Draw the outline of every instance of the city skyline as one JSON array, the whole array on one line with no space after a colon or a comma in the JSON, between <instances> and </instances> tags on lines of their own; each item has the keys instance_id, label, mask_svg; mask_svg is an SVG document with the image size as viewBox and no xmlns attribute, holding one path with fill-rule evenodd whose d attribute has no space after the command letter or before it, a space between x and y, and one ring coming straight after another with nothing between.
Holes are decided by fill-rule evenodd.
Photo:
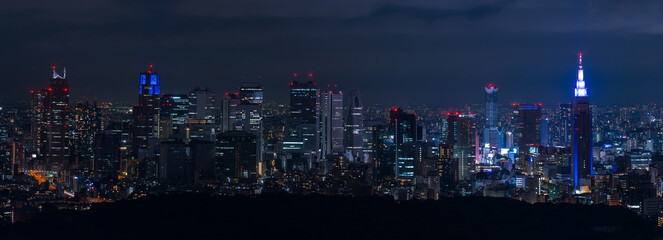
<instances>
[{"instance_id":1,"label":"city skyline","mask_svg":"<svg viewBox=\"0 0 663 240\"><path fill-rule=\"evenodd\" d=\"M502 238L569 239L576 237L606 239L649 239L663 236L663 97L658 89L663 61L663 2L649 0L636 4L615 0L557 1L497 0L403 1L389 0L246 0L138 1L114 0L57 2L38 0L31 2L12 2L0 6L0 26L7 38L0 38L0 71L6 84L0 100L0 235L30 237L87 236L138 238L262 238L269 237L346 239L398 237L468 239Z\"/></svg>"}]
</instances>

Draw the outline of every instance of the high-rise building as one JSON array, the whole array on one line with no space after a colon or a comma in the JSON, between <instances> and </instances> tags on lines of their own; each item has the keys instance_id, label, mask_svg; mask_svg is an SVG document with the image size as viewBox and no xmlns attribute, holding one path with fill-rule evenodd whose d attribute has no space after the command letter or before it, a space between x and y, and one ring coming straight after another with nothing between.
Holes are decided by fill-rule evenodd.
<instances>
[{"instance_id":1,"label":"high-rise building","mask_svg":"<svg viewBox=\"0 0 663 240\"><path fill-rule=\"evenodd\" d=\"M134 162L130 161L131 157L131 134L132 128L131 120L117 120L109 121L103 132L100 133L98 137L95 137L95 144L96 148L94 166L95 171L102 171L101 174L115 172L122 173L123 176L131 178L139 176L139 170Z\"/></svg>"},{"instance_id":2,"label":"high-rise building","mask_svg":"<svg viewBox=\"0 0 663 240\"><path fill-rule=\"evenodd\" d=\"M502 147L500 143L501 137L501 133L499 129L498 120L498 88L490 84L485 88L485 124L483 132L483 143L488 145L493 148L497 148Z\"/></svg>"},{"instance_id":3,"label":"high-rise building","mask_svg":"<svg viewBox=\"0 0 663 240\"><path fill-rule=\"evenodd\" d=\"M189 110L189 96L185 94L166 94L161 97L161 118L167 118L172 124L172 128L175 133L175 135L185 123L188 118Z\"/></svg>"},{"instance_id":4,"label":"high-rise building","mask_svg":"<svg viewBox=\"0 0 663 240\"><path fill-rule=\"evenodd\" d=\"M453 151L453 147L448 144L443 144L438 147L439 154L438 167L438 173L440 177L440 193L445 196L451 196L459 177L458 172L459 167L458 164L458 159L454 158Z\"/></svg>"},{"instance_id":5,"label":"high-rise building","mask_svg":"<svg viewBox=\"0 0 663 240\"><path fill-rule=\"evenodd\" d=\"M330 155L335 154L343 154L345 150L343 142L343 93L340 91L326 91L322 93L321 100L321 148L320 146L321 151L320 158L325 159Z\"/></svg>"},{"instance_id":6,"label":"high-rise building","mask_svg":"<svg viewBox=\"0 0 663 240\"><path fill-rule=\"evenodd\" d=\"M242 103L258 104L262 104L263 102L263 87L258 83L254 83L246 82L241 84L239 91L239 96L241 100Z\"/></svg>"},{"instance_id":7,"label":"high-rise building","mask_svg":"<svg viewBox=\"0 0 663 240\"><path fill-rule=\"evenodd\" d=\"M122 143L121 134L114 134L116 125L114 123L108 126L109 128L99 133L95 138L95 152L92 166L92 170L104 176L112 176L117 173L121 166L120 166L122 155L121 149Z\"/></svg>"},{"instance_id":8,"label":"high-rise building","mask_svg":"<svg viewBox=\"0 0 663 240\"><path fill-rule=\"evenodd\" d=\"M526 168L531 159L532 154L531 150L534 148L538 149L541 143L541 104L516 104L514 107L514 112L516 115L517 122L515 134L516 142L518 146L519 155L515 162L521 169L526 170Z\"/></svg>"},{"instance_id":9,"label":"high-rise building","mask_svg":"<svg viewBox=\"0 0 663 240\"><path fill-rule=\"evenodd\" d=\"M308 80L303 82L297 81L297 75L295 75L295 79L290 84L290 117L292 118L301 120L302 124L313 124L317 125L319 112L319 98L320 92L310 74Z\"/></svg>"},{"instance_id":10,"label":"high-rise building","mask_svg":"<svg viewBox=\"0 0 663 240\"><path fill-rule=\"evenodd\" d=\"M455 113L448 113L447 118L447 138L446 143L454 149L452 151L455 157L458 161L458 180L465 180L469 179L474 169L476 157L476 134L477 136L476 128L475 115L467 114L461 114L457 112Z\"/></svg>"},{"instance_id":11,"label":"high-rise building","mask_svg":"<svg viewBox=\"0 0 663 240\"><path fill-rule=\"evenodd\" d=\"M184 180L186 175L185 166L185 160L186 156L185 145L182 141L164 141L160 143L159 174L159 179L166 180L175 183L180 183Z\"/></svg>"},{"instance_id":12,"label":"high-rise building","mask_svg":"<svg viewBox=\"0 0 663 240\"><path fill-rule=\"evenodd\" d=\"M153 148L157 145L156 140L159 136L159 125L161 101L160 82L159 74L152 70L152 64L148 71L140 73L139 84L139 98L138 104L133 107L133 123L132 138L133 154L139 158L150 157L153 155Z\"/></svg>"},{"instance_id":13,"label":"high-rise building","mask_svg":"<svg viewBox=\"0 0 663 240\"><path fill-rule=\"evenodd\" d=\"M591 137L592 135L592 115L590 105L589 98L585 84L582 63L582 54L579 54L579 65L576 86L574 90L573 113L572 142L571 146L572 152L572 160L574 184L576 187L581 184L581 180L592 174L593 168Z\"/></svg>"},{"instance_id":14,"label":"high-rise building","mask_svg":"<svg viewBox=\"0 0 663 240\"><path fill-rule=\"evenodd\" d=\"M361 162L368 163L368 159L364 158L364 121L363 106L359 90L351 89L349 96L349 101L347 105L347 112L345 116L345 138L346 150L351 153L354 162Z\"/></svg>"},{"instance_id":15,"label":"high-rise building","mask_svg":"<svg viewBox=\"0 0 663 240\"><path fill-rule=\"evenodd\" d=\"M231 110L234 111L235 117L234 130L243 131L256 135L256 153L259 164L262 164L263 154L263 109L262 105L263 97L263 89L261 85L256 83L244 83L240 86L239 95L240 99L239 104L235 104L234 109L229 108L228 114L232 114ZM230 102L224 101L224 105ZM262 172L257 174L262 175ZM224 110L226 109L225 105Z\"/></svg>"},{"instance_id":16,"label":"high-rise building","mask_svg":"<svg viewBox=\"0 0 663 240\"><path fill-rule=\"evenodd\" d=\"M547 117L543 117L541 120L541 145L545 147L550 147L550 134L549 128L550 130L550 125L551 119Z\"/></svg>"},{"instance_id":17,"label":"high-rise building","mask_svg":"<svg viewBox=\"0 0 663 240\"><path fill-rule=\"evenodd\" d=\"M30 137L27 148L30 154L35 154L40 157L41 155L42 140L41 142L43 123L43 113L47 110L44 106L47 90L48 89L31 91L31 132Z\"/></svg>"},{"instance_id":18,"label":"high-rise building","mask_svg":"<svg viewBox=\"0 0 663 240\"><path fill-rule=\"evenodd\" d=\"M395 176L395 168L396 164L395 155L395 140L392 127L388 123L374 122L369 122L368 126L369 132L373 135L366 137L371 139L367 145L367 151L370 152L375 169L375 173L377 181L393 179Z\"/></svg>"},{"instance_id":19,"label":"high-rise building","mask_svg":"<svg viewBox=\"0 0 663 240\"><path fill-rule=\"evenodd\" d=\"M556 134L555 138L557 142L557 145L566 147L571 145L572 139L572 132L573 124L572 120L573 110L573 104L569 103L563 103L558 105L559 107L556 122L557 123L555 127L556 131Z\"/></svg>"},{"instance_id":20,"label":"high-rise building","mask_svg":"<svg viewBox=\"0 0 663 240\"><path fill-rule=\"evenodd\" d=\"M312 80L312 74L309 74L306 81L297 81L297 74L294 79L290 84L290 110L289 114L290 118L286 131L288 133L284 138L284 151L288 154L293 155L292 159L300 165L303 163L310 167L313 160L318 155L320 124L319 117L320 105L319 90L316 83ZM285 149L289 145L296 146L291 148ZM298 150L296 145L302 146Z\"/></svg>"},{"instance_id":21,"label":"high-rise building","mask_svg":"<svg viewBox=\"0 0 663 240\"><path fill-rule=\"evenodd\" d=\"M227 93L222 97L221 108L221 132L231 131L235 129L236 119L236 109L240 102L239 95L238 93Z\"/></svg>"},{"instance_id":22,"label":"high-rise building","mask_svg":"<svg viewBox=\"0 0 663 240\"><path fill-rule=\"evenodd\" d=\"M256 150L257 140L255 135L244 131L229 131L218 135L217 142L215 148L215 154L217 161L218 171L218 175L226 179L226 181L233 181L236 179L242 183L255 183L257 175L257 155Z\"/></svg>"},{"instance_id":23,"label":"high-rise building","mask_svg":"<svg viewBox=\"0 0 663 240\"><path fill-rule=\"evenodd\" d=\"M211 124L216 125L221 114L219 103L217 102L215 93L205 87L197 87L192 91L190 92L189 97L190 108L189 111L189 118L199 120L205 120L207 124Z\"/></svg>"},{"instance_id":24,"label":"high-rise building","mask_svg":"<svg viewBox=\"0 0 663 240\"><path fill-rule=\"evenodd\" d=\"M235 119L234 130L251 132L257 135L257 137L261 137L262 133L262 104L245 103L241 103L236 105L234 110L235 112Z\"/></svg>"},{"instance_id":25,"label":"high-rise building","mask_svg":"<svg viewBox=\"0 0 663 240\"><path fill-rule=\"evenodd\" d=\"M389 122L394 141L394 160L396 161L395 168L395 175L397 179L405 181L411 181L414 177L414 143L418 140L417 133L417 118L415 114L409 114L404 112L400 107L396 109L390 109L390 115Z\"/></svg>"},{"instance_id":26,"label":"high-rise building","mask_svg":"<svg viewBox=\"0 0 663 240\"><path fill-rule=\"evenodd\" d=\"M196 183L206 183L215 182L217 179L216 172L215 149L215 143L212 141L196 141L194 140L189 143L188 147L190 155L188 157L192 163L195 169L193 174Z\"/></svg>"},{"instance_id":27,"label":"high-rise building","mask_svg":"<svg viewBox=\"0 0 663 240\"><path fill-rule=\"evenodd\" d=\"M70 124L69 92L68 83L66 77L66 69L64 69L62 75L58 74L53 66L53 75L51 79L45 95L44 100L42 116L40 157L45 161L46 169L53 171L65 170L68 166L68 160L70 155L71 137Z\"/></svg>"},{"instance_id":28,"label":"high-rise building","mask_svg":"<svg viewBox=\"0 0 663 240\"><path fill-rule=\"evenodd\" d=\"M101 130L100 110L96 103L75 103L70 114L71 122L71 127L72 132L71 139L72 144L71 149L73 163L71 163L72 168L81 169L92 169L95 147L95 137Z\"/></svg>"}]
</instances>

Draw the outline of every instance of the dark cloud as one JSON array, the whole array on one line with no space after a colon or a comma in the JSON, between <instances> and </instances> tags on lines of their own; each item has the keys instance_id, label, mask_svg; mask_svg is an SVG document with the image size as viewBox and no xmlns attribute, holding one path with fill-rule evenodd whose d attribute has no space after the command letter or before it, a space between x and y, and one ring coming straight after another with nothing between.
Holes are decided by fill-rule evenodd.
<instances>
[{"instance_id":1,"label":"dark cloud","mask_svg":"<svg viewBox=\"0 0 663 240\"><path fill-rule=\"evenodd\" d=\"M287 101L287 84L293 72L313 72L320 83L337 83L344 88L360 88L368 103L384 102L394 104L417 102L457 104L482 101L482 85L492 82L500 86L503 102L522 101L554 103L569 100L574 79L576 52L585 51L587 78L593 100L600 103L662 101L657 91L658 67L663 61L660 33L663 33L663 4L658 1L639 1L635 3L620 0L562 1L529 0L455 1L336 0L332 1L287 0L189 1L107 0L91 1L77 0L39 1L11 1L0 4L0 47L0 72L3 84L17 87L5 88L2 100L27 97L27 90L46 86L51 65L67 66L74 97L88 96L129 103L136 101L136 75L153 63L162 75L164 92L185 92L197 85L205 85L219 92L235 89L242 79L255 80L261 75L268 100Z\"/></svg>"}]
</instances>

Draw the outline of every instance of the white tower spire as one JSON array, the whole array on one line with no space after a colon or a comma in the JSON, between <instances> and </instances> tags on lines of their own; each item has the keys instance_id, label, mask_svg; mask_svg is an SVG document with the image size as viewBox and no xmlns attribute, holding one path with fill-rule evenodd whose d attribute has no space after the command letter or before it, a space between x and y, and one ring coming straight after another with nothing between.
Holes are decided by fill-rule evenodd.
<instances>
[{"instance_id":1,"label":"white tower spire","mask_svg":"<svg viewBox=\"0 0 663 240\"><path fill-rule=\"evenodd\" d=\"M579 67L578 72L576 85L575 92L575 97L587 97L587 90L585 85L584 76L582 65L582 53L579 53Z\"/></svg>"}]
</instances>

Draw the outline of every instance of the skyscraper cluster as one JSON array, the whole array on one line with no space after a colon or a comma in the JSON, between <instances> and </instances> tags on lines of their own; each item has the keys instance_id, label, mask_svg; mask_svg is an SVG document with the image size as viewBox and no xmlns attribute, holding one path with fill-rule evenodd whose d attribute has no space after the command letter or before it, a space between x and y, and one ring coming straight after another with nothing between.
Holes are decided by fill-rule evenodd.
<instances>
[{"instance_id":1,"label":"skyscraper cluster","mask_svg":"<svg viewBox=\"0 0 663 240\"><path fill-rule=\"evenodd\" d=\"M645 199L663 196L663 164L663 109L654 105L631 107L599 107L591 105L583 72L582 55L579 55L579 65L572 103L562 103L549 109L540 103L501 104L499 96L503 91L491 83L484 87L482 104L443 108L426 105L392 106L365 104L358 89L343 90L335 84L319 84L312 74L295 74L289 80L288 103L275 103L264 93L260 81L239 81L234 92L218 93L205 86L192 87L190 92L172 93L161 88L161 75L151 66L134 80L138 86L137 103L130 107L104 102L70 102L69 87L65 70L60 74L54 67L48 88L32 91L28 104L18 110L0 111L7 120L0 128L2 179L12 179L17 174L27 174L61 196L85 195L97 199L135 198L162 191L210 191L216 194L228 195L279 192L358 196L388 195L396 199L432 199L455 196L485 196L514 198L529 202L575 202L617 205L640 205Z\"/></svg>"}]
</instances>

